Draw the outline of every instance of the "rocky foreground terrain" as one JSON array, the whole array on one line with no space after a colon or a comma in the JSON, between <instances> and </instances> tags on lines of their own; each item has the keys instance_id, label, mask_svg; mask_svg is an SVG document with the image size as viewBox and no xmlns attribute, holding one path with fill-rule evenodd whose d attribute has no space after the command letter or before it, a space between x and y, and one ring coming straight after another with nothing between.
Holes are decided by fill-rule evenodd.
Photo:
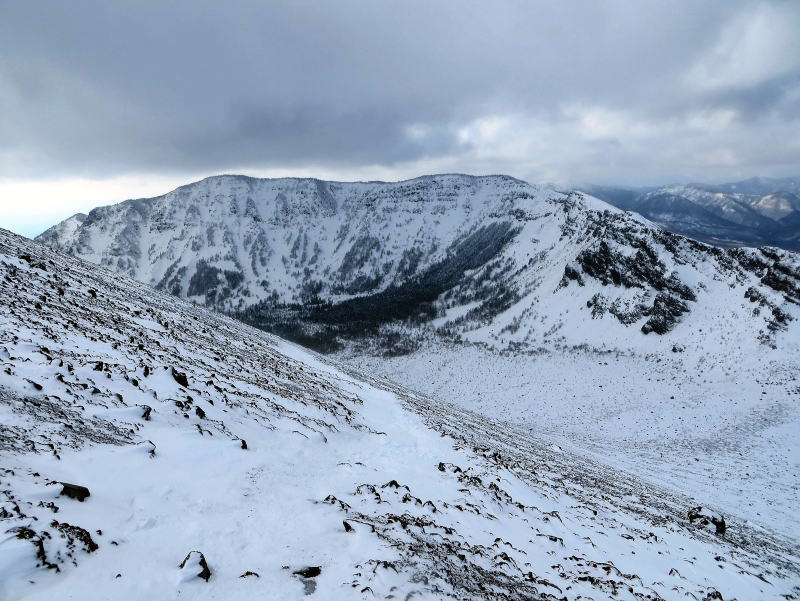
<instances>
[{"instance_id":1,"label":"rocky foreground terrain","mask_svg":"<svg viewBox=\"0 0 800 601\"><path fill-rule=\"evenodd\" d=\"M156 198L127 201L66 220L39 237L39 242L88 260L354 364L427 395L510 423L557 445L624 469L697 500L713 497L724 510L800 538L796 501L800 493L800 404L800 261L796 253L773 248L717 248L666 231L642 218L580 193L533 185L505 176L439 175L398 182L337 183L310 179L259 179L236 176L210 177ZM775 193L772 189L741 187L719 194Z\"/></svg>"},{"instance_id":2,"label":"rocky foreground terrain","mask_svg":"<svg viewBox=\"0 0 800 601\"><path fill-rule=\"evenodd\" d=\"M0 278L5 299L0 308L0 599L287 598L353 599L790 599L800 597L800 553L795 540L716 510L713 497L697 503L540 439L518 428L410 392L96 266L0 230Z\"/></svg>"}]
</instances>

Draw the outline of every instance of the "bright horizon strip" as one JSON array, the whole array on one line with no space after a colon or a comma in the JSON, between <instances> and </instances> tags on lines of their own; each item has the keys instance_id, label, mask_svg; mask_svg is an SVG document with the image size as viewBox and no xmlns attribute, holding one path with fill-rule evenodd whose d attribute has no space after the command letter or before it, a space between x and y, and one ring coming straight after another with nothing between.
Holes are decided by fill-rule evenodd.
<instances>
[{"instance_id":1,"label":"bright horizon strip","mask_svg":"<svg viewBox=\"0 0 800 601\"><path fill-rule=\"evenodd\" d=\"M200 173L158 174L151 175L141 174L102 178L0 179L0 227L30 238L37 236L49 228L77 213L87 213L94 208L118 203L132 198L148 198L165 194L180 186L219 174L238 174L259 177L311 177L328 180L351 181L383 180L394 181L440 172L450 165L438 164L412 163L407 165L392 167L373 165L361 167L339 169L315 166L293 167L277 167L265 169L234 168Z\"/></svg>"},{"instance_id":2,"label":"bright horizon strip","mask_svg":"<svg viewBox=\"0 0 800 601\"><path fill-rule=\"evenodd\" d=\"M21 235L32 238L61 221L77 213L87 213L93 208L123 201L127 199L157 196L187 182L186 177L140 176L126 176L104 179L92 179L70 178L46 180L0 180L0 227Z\"/></svg>"}]
</instances>

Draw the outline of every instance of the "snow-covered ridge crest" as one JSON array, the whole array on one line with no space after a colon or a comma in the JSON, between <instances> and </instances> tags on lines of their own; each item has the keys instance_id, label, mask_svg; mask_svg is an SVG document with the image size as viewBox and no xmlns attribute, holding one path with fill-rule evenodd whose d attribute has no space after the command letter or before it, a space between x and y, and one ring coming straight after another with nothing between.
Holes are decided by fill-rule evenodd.
<instances>
[{"instance_id":1,"label":"snow-covered ridge crest","mask_svg":"<svg viewBox=\"0 0 800 601\"><path fill-rule=\"evenodd\" d=\"M217 309L240 310L275 295L283 302L297 301L320 281L327 295L345 296L383 289L392 281L417 271L411 263L422 261L422 267L439 257L444 248L496 212L507 213L521 197L531 206L551 195L556 198L565 196L506 176L471 176L457 174L422 177L394 183L378 182L341 183L305 178L263 179L232 175L209 177L153 199L138 199L96 209L77 227L55 226L37 238L43 242L183 296L211 302ZM380 257L369 256L380 245ZM412 249L424 255L418 259Z\"/></svg>"},{"instance_id":2,"label":"snow-covered ridge crest","mask_svg":"<svg viewBox=\"0 0 800 601\"><path fill-rule=\"evenodd\" d=\"M411 394L396 385L363 375L260 331L0 230L0 276L4 293L0 321L0 599L102 598L297 599L310 595L323 599L406 598L523 599L774 598L798 593L797 547L779 534L751 527L729 514L724 535L689 516L716 516L713 507L694 511L695 503L541 442L513 427Z\"/></svg>"},{"instance_id":3,"label":"snow-covered ridge crest","mask_svg":"<svg viewBox=\"0 0 800 601\"><path fill-rule=\"evenodd\" d=\"M533 185L505 176L440 175L397 182L340 183L309 179L262 179L239 176L214 176L153 199L134 200L93 210L80 224L58 225L37 238L41 242L193 301L237 316L245 321L317 348L335 348L349 337L384 333L387 326L413 322L417 332L436 330L436 335L510 350L583 345L655 349L691 339L708 340L696 333L723 307L732 314L719 331L771 346L786 344L797 324L800 283L797 257L784 251L747 249L721 250L663 231L644 219L577 192Z\"/></svg>"}]
</instances>

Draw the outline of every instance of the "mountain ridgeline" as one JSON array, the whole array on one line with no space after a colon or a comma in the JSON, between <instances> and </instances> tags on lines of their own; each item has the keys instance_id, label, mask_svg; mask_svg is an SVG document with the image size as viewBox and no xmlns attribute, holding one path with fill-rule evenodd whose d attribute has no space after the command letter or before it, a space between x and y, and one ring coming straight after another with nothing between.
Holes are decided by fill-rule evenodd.
<instances>
[{"instance_id":1,"label":"mountain ridgeline","mask_svg":"<svg viewBox=\"0 0 800 601\"><path fill-rule=\"evenodd\" d=\"M309 179L261 179L239 176L214 176L155 198L131 200L72 217L40 235L37 241L320 350L334 350L353 342L376 341L381 353L408 353L421 337L439 337L506 350L531 351L544 347L673 346L675 340L708 339L710 327L716 336L737 335L774 347L800 317L800 268L796 254L776 249L720 249L676 235L582 193L533 185L505 176L440 175L399 182L338 183Z\"/></svg>"},{"instance_id":2,"label":"mountain ridgeline","mask_svg":"<svg viewBox=\"0 0 800 601\"><path fill-rule=\"evenodd\" d=\"M744 181L718 185L695 184L667 186L655 189L631 189L595 186L586 187L586 191L619 208L636 212L674 232L713 244L724 246L773 246L800 251L800 178L752 178Z\"/></svg>"}]
</instances>

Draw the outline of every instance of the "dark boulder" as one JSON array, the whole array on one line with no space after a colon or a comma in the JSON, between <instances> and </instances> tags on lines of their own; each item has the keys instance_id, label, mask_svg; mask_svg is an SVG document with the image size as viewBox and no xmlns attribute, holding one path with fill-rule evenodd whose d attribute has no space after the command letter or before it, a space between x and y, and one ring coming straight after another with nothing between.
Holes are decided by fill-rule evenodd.
<instances>
[{"instance_id":1,"label":"dark boulder","mask_svg":"<svg viewBox=\"0 0 800 601\"><path fill-rule=\"evenodd\" d=\"M89 489L83 486L64 482L59 482L63 487L60 494L77 500L82 502L91 495Z\"/></svg>"},{"instance_id":2,"label":"dark boulder","mask_svg":"<svg viewBox=\"0 0 800 601\"><path fill-rule=\"evenodd\" d=\"M294 575L297 575L303 578L313 578L319 576L321 573L321 567L317 566L310 566L293 572Z\"/></svg>"},{"instance_id":3,"label":"dark boulder","mask_svg":"<svg viewBox=\"0 0 800 601\"><path fill-rule=\"evenodd\" d=\"M723 516L705 507L700 506L689 509L688 516L690 523L707 528L713 528L717 534L724 534L727 527Z\"/></svg>"},{"instance_id":4,"label":"dark boulder","mask_svg":"<svg viewBox=\"0 0 800 601\"><path fill-rule=\"evenodd\" d=\"M303 584L304 588L304 594L307 596L312 594L316 591L317 583L314 578L320 575L322 569L318 566L310 566L293 572L293 574L299 578Z\"/></svg>"},{"instance_id":5,"label":"dark boulder","mask_svg":"<svg viewBox=\"0 0 800 601\"><path fill-rule=\"evenodd\" d=\"M173 367L172 370L172 376L177 383L185 388L189 387L188 379L185 373L179 372Z\"/></svg>"}]
</instances>

